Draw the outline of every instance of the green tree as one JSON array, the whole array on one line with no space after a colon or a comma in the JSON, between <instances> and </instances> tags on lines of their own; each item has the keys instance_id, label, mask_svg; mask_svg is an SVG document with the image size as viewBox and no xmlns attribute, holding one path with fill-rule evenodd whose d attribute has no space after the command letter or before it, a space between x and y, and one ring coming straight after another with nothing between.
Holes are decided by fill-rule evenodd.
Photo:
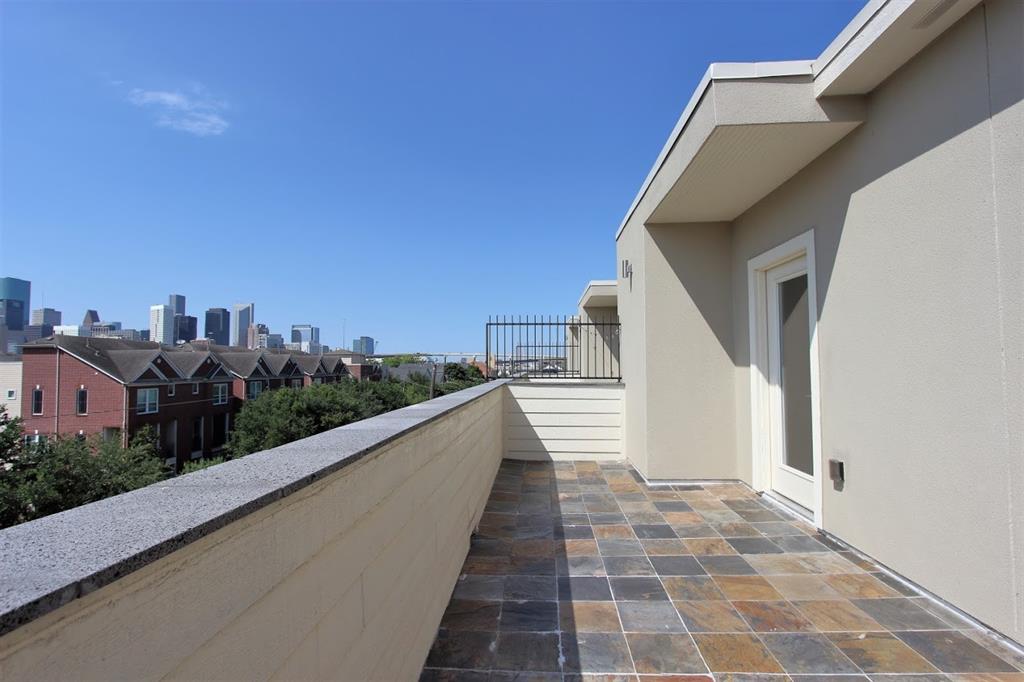
<instances>
[{"instance_id":1,"label":"green tree","mask_svg":"<svg viewBox=\"0 0 1024 682\"><path fill-rule=\"evenodd\" d=\"M421 360L421 356L412 354L401 354L397 355L387 356L382 359L382 363L389 367L397 367L402 364L419 363Z\"/></svg>"},{"instance_id":2,"label":"green tree","mask_svg":"<svg viewBox=\"0 0 1024 682\"><path fill-rule=\"evenodd\" d=\"M479 368L474 365L459 363L446 363L444 369L444 377L445 381L472 381L481 382L485 379Z\"/></svg>"},{"instance_id":3,"label":"green tree","mask_svg":"<svg viewBox=\"0 0 1024 682\"><path fill-rule=\"evenodd\" d=\"M137 436L128 447L122 447L118 439L63 437L35 444L17 446L11 451L4 451L4 460L0 461L1 479L0 525L5 527L82 505L157 482L165 478L167 472L154 444L151 432L144 431Z\"/></svg>"},{"instance_id":4,"label":"green tree","mask_svg":"<svg viewBox=\"0 0 1024 682\"><path fill-rule=\"evenodd\" d=\"M237 416L235 428L229 440L228 451L233 458L278 446L340 426L428 399L429 386L390 379L378 382L358 382L351 380L330 384L315 385L299 389L280 389L264 393L255 400L247 402Z\"/></svg>"},{"instance_id":5,"label":"green tree","mask_svg":"<svg viewBox=\"0 0 1024 682\"><path fill-rule=\"evenodd\" d=\"M20 418L8 416L6 406L0 405L0 528L15 524L20 513L21 506L14 468L20 454L22 443L22 427Z\"/></svg>"},{"instance_id":6,"label":"green tree","mask_svg":"<svg viewBox=\"0 0 1024 682\"><path fill-rule=\"evenodd\" d=\"M320 384L298 389L287 388L266 392L254 401L247 401L237 416L235 428L228 443L228 450L232 458L271 448L376 414L376 406L360 395L359 382L343 381L335 384Z\"/></svg>"}]
</instances>

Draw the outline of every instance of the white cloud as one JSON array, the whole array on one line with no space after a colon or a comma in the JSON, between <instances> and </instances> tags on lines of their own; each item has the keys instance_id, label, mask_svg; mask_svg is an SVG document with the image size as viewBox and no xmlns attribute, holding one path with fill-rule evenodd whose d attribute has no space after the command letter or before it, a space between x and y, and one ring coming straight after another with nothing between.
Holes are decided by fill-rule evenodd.
<instances>
[{"instance_id":1,"label":"white cloud","mask_svg":"<svg viewBox=\"0 0 1024 682\"><path fill-rule=\"evenodd\" d=\"M157 125L203 137L223 134L229 126L229 122L222 115L228 107L226 102L209 96L202 87L197 85L191 88L191 92L132 89L128 95L128 101L137 106L152 109L157 113L156 121Z\"/></svg>"}]
</instances>

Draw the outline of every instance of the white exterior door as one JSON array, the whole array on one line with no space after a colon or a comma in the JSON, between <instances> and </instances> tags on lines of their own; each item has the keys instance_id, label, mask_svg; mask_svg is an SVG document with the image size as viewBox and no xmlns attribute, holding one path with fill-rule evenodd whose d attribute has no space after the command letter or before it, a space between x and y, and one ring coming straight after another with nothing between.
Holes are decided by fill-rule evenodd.
<instances>
[{"instance_id":1,"label":"white exterior door","mask_svg":"<svg viewBox=\"0 0 1024 682\"><path fill-rule=\"evenodd\" d=\"M809 304L809 282L806 254L766 270L766 306L768 365L768 418L771 486L773 491L809 510L814 509L816 485L812 435L811 345L813 319Z\"/></svg>"}]
</instances>

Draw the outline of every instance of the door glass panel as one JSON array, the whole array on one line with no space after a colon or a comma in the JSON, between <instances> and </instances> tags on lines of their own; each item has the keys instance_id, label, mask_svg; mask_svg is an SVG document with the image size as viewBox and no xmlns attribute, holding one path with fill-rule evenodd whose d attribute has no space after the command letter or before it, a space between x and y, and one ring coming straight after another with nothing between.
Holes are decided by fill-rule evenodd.
<instances>
[{"instance_id":1,"label":"door glass panel","mask_svg":"<svg viewBox=\"0 0 1024 682\"><path fill-rule=\"evenodd\" d=\"M809 316L807 292L808 279L805 274L779 283L779 299L781 328L780 332L781 382L785 431L785 465L813 476L811 424Z\"/></svg>"}]
</instances>

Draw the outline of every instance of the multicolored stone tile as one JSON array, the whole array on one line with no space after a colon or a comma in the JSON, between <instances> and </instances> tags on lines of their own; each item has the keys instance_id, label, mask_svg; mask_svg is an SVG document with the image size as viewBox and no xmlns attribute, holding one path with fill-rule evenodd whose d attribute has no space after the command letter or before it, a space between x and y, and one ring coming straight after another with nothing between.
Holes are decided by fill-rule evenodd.
<instances>
[{"instance_id":1,"label":"multicolored stone tile","mask_svg":"<svg viewBox=\"0 0 1024 682\"><path fill-rule=\"evenodd\" d=\"M654 674L685 673L699 673L708 671L700 653L692 638L685 634L660 634L630 633L626 636L637 673Z\"/></svg>"},{"instance_id":2,"label":"multicolored stone tile","mask_svg":"<svg viewBox=\"0 0 1024 682\"><path fill-rule=\"evenodd\" d=\"M822 600L794 601L793 603L801 613L805 617L821 632L869 631L883 631L882 626L851 602L847 600Z\"/></svg>"},{"instance_id":3,"label":"multicolored stone tile","mask_svg":"<svg viewBox=\"0 0 1024 682\"><path fill-rule=\"evenodd\" d=\"M738 632L746 632L750 630L746 622L727 600L710 600L708 601L677 601L673 604L690 632L717 632L721 633Z\"/></svg>"},{"instance_id":4,"label":"multicolored stone tile","mask_svg":"<svg viewBox=\"0 0 1024 682\"><path fill-rule=\"evenodd\" d=\"M729 600L782 600L783 597L769 581L762 576L750 575L740 575L738 576L716 576L714 580L718 587Z\"/></svg>"},{"instance_id":5,"label":"multicolored stone tile","mask_svg":"<svg viewBox=\"0 0 1024 682\"><path fill-rule=\"evenodd\" d=\"M753 630L760 632L803 632L814 631L813 625L790 603L783 601L734 601L733 605L750 625Z\"/></svg>"},{"instance_id":6,"label":"multicolored stone tile","mask_svg":"<svg viewBox=\"0 0 1024 682\"><path fill-rule=\"evenodd\" d=\"M888 632L851 632L828 635L835 645L866 673L922 673L937 672L937 669L906 644Z\"/></svg>"},{"instance_id":7,"label":"multicolored stone tile","mask_svg":"<svg viewBox=\"0 0 1024 682\"><path fill-rule=\"evenodd\" d=\"M620 632L622 627L616 607L613 602L582 602L559 602L560 624L560 629L564 632Z\"/></svg>"},{"instance_id":8,"label":"multicolored stone tile","mask_svg":"<svg viewBox=\"0 0 1024 682\"><path fill-rule=\"evenodd\" d=\"M746 672L781 673L785 671L759 638L751 634L692 634L693 638L710 670L714 672L733 672L742 673Z\"/></svg>"},{"instance_id":9,"label":"multicolored stone tile","mask_svg":"<svg viewBox=\"0 0 1024 682\"><path fill-rule=\"evenodd\" d=\"M882 682L1024 682L1024 655L864 557L764 500L742 484L649 485L624 462L503 462L420 677L427 682L804 682L856 680Z\"/></svg>"},{"instance_id":10,"label":"multicolored stone tile","mask_svg":"<svg viewBox=\"0 0 1024 682\"><path fill-rule=\"evenodd\" d=\"M762 640L787 673L798 674L814 674L859 673L859 668L855 665L823 635L814 633L781 633L761 635Z\"/></svg>"},{"instance_id":11,"label":"multicolored stone tile","mask_svg":"<svg viewBox=\"0 0 1024 682\"><path fill-rule=\"evenodd\" d=\"M990 652L971 639L956 631L912 631L894 633L902 640L942 672L951 673L983 673L1018 672L1014 666Z\"/></svg>"}]
</instances>

